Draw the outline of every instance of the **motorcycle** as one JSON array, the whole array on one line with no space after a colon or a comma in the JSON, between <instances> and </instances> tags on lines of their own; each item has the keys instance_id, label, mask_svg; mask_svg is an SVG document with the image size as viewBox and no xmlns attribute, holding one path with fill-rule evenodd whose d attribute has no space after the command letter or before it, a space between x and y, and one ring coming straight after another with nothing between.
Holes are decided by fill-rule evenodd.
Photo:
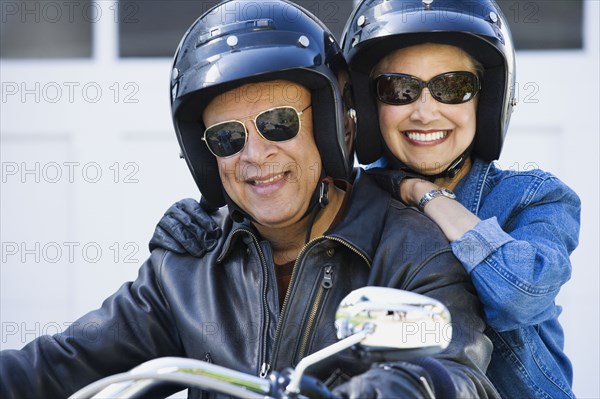
<instances>
[{"instance_id":1,"label":"motorcycle","mask_svg":"<svg viewBox=\"0 0 600 399\"><path fill-rule=\"evenodd\" d=\"M126 372L101 379L77 391L69 398L128 398L139 397L150 388L162 383L173 383L240 398L272 399L333 398L332 394L322 382L304 373L307 368L350 347L360 362L408 360L432 355L442 351L450 344L452 330L450 313L442 303L423 295L391 288L379 287L363 287L348 294L339 305L335 318L335 325L339 341L302 359L294 368L289 368L281 372L273 371L266 378L262 378L213 364L189 358L167 357L150 360Z\"/></svg>"}]
</instances>

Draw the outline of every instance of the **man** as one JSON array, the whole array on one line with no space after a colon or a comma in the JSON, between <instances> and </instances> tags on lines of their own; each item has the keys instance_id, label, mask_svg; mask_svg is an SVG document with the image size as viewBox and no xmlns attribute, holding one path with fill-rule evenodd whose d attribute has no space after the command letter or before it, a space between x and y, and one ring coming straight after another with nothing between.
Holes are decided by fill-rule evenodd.
<instances>
[{"instance_id":1,"label":"man","mask_svg":"<svg viewBox=\"0 0 600 399\"><path fill-rule=\"evenodd\" d=\"M206 203L213 208L228 206L213 216L220 221L218 227L197 204L186 200L172 207L152 241L152 253L134 282L126 284L98 309L79 319L67 333L39 338L20 351L4 351L0 368L3 397L62 397L105 375L124 371L148 359L165 356L181 356L199 359L259 376L297 364L303 357L335 342L334 317L338 302L353 289L367 285L398 287L428 295L446 303L453 317L454 340L442 355L413 362L399 362L363 368L350 356L342 356L310 369L310 373L328 383L341 397L426 397L432 392L439 396L488 397L496 394L484 374L491 348L484 335L479 306L468 278L439 229L420 213L393 200L360 170L349 185L353 122L349 92L344 93L345 63L333 35L309 13L286 1L233 1L220 3L197 20L183 38L173 64L171 98L174 123L183 154ZM91 338L83 330L93 322L102 333ZM203 393L191 390L190 397L199 397Z\"/></svg>"}]
</instances>

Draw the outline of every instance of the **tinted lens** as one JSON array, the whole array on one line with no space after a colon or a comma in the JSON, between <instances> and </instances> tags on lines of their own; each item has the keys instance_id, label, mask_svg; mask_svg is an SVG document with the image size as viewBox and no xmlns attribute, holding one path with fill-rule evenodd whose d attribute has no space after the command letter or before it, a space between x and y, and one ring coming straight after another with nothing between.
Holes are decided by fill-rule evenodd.
<instances>
[{"instance_id":1,"label":"tinted lens","mask_svg":"<svg viewBox=\"0 0 600 399\"><path fill-rule=\"evenodd\" d=\"M431 94L437 101L448 104L458 104L466 102L470 100L476 95L479 90L479 82L477 76L472 73L464 71L450 72L438 75L433 78L428 82L424 82L413 76L400 74L387 74L379 76L375 79L377 99L385 103L395 105L404 105L416 101L419 97L423 87L427 86Z\"/></svg>"},{"instance_id":2,"label":"tinted lens","mask_svg":"<svg viewBox=\"0 0 600 399\"><path fill-rule=\"evenodd\" d=\"M272 141L285 141L294 138L298 133L300 128L300 124L298 112L293 107L282 107L266 111L257 116L256 121L256 127L263 136L265 138Z\"/></svg>"},{"instance_id":3,"label":"tinted lens","mask_svg":"<svg viewBox=\"0 0 600 399\"><path fill-rule=\"evenodd\" d=\"M376 79L376 90L378 99L385 103L397 105L401 105L410 103L414 101L420 96L421 88L419 80L413 77L406 75L382 75Z\"/></svg>"},{"instance_id":4,"label":"tinted lens","mask_svg":"<svg viewBox=\"0 0 600 399\"><path fill-rule=\"evenodd\" d=\"M456 104L463 103L471 99L476 95L478 88L477 79L476 75L466 72L460 72L454 73L446 73L433 78L429 83L428 87L433 97L440 102L448 104Z\"/></svg>"},{"instance_id":5,"label":"tinted lens","mask_svg":"<svg viewBox=\"0 0 600 399\"><path fill-rule=\"evenodd\" d=\"M281 107L265 111L256 116L255 123L258 130L263 137L268 140L280 142L289 140L296 137L300 129L299 113L293 107ZM218 157L226 157L234 155L240 152L245 146L247 137L246 136L247 132L242 122L238 121L228 121L209 127L205 132L205 140L210 150Z\"/></svg>"},{"instance_id":6,"label":"tinted lens","mask_svg":"<svg viewBox=\"0 0 600 399\"><path fill-rule=\"evenodd\" d=\"M241 122L231 121L215 125L208 128L205 133L205 140L210 150L218 157L225 157L233 155L241 151L245 145L246 139L246 131L244 126Z\"/></svg>"}]
</instances>

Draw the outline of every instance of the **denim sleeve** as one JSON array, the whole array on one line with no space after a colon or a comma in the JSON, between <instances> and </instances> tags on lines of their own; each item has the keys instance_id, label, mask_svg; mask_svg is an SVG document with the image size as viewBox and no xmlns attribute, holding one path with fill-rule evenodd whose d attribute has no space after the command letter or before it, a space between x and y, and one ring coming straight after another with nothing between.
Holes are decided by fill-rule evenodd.
<instances>
[{"instance_id":1,"label":"denim sleeve","mask_svg":"<svg viewBox=\"0 0 600 399\"><path fill-rule=\"evenodd\" d=\"M570 253L577 247L580 221L580 201L575 193L555 178L550 178L535 186L535 190L525 190L520 203L504 206L509 211L496 209L499 217L491 217L483 220L457 240L452 243L453 252L470 274L484 307L486 320L490 326L499 331L512 330L521 326L537 324L557 316L558 308L553 304L561 286L571 277ZM495 206L500 209L501 202L496 202Z\"/></svg>"}]
</instances>

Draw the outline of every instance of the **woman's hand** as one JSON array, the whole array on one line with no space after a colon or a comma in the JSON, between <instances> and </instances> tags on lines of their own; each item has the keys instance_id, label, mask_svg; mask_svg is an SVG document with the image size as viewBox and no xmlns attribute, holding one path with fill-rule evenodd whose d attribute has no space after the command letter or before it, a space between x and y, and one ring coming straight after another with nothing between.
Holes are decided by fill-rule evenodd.
<instances>
[{"instance_id":1,"label":"woman's hand","mask_svg":"<svg viewBox=\"0 0 600 399\"><path fill-rule=\"evenodd\" d=\"M432 190L438 189L439 187L433 183L422 179L414 178L405 178L400 185L400 193L402 202L410 206L417 206L421 198L428 192Z\"/></svg>"},{"instance_id":2,"label":"woman's hand","mask_svg":"<svg viewBox=\"0 0 600 399\"><path fill-rule=\"evenodd\" d=\"M424 213L437 223L450 242L459 238L479 223L480 219L463 206L456 200L443 196L439 196L428 202L424 208ZM410 206L417 206L424 195L433 190L441 188L434 183L425 180L414 178L405 178L400 185L400 194L402 202Z\"/></svg>"}]
</instances>

